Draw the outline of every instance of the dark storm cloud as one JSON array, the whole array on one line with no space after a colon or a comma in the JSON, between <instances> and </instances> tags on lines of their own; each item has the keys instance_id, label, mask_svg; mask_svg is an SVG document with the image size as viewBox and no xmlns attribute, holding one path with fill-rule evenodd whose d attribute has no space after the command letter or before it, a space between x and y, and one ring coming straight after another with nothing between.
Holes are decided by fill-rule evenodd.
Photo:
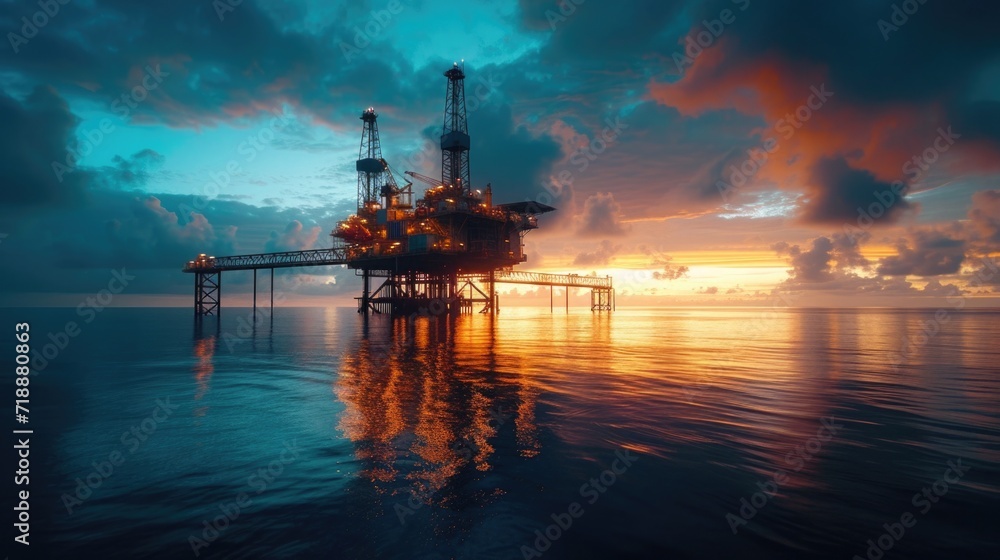
<instances>
[{"instance_id":1,"label":"dark storm cloud","mask_svg":"<svg viewBox=\"0 0 1000 560\"><path fill-rule=\"evenodd\" d=\"M969 0L923 2L898 30L888 34L888 41L879 29L878 20L892 23L893 5L902 3L898 0L835 2L802 2L794 0L753 0L738 22L725 29L725 36L738 39L738 47L726 52L727 66L733 67L764 56L777 54L789 60L809 66L825 66L828 70L828 80L838 86L838 95L854 103L930 102L960 94L969 87L984 64L994 61L1000 52L1000 40L997 36L995 22L1000 20L1000 4ZM719 5L704 3L698 20L718 17Z\"/></svg>"},{"instance_id":2,"label":"dark storm cloud","mask_svg":"<svg viewBox=\"0 0 1000 560\"><path fill-rule=\"evenodd\" d=\"M868 216L866 225L892 223L913 206L902 197L908 189L903 183L898 184L896 193L891 183L879 181L871 172L852 168L844 157L822 158L813 166L808 194L802 205L801 217L808 222L834 224L857 223L859 216Z\"/></svg>"},{"instance_id":3,"label":"dark storm cloud","mask_svg":"<svg viewBox=\"0 0 1000 560\"><path fill-rule=\"evenodd\" d=\"M953 172L995 171L995 158L1000 151L1000 122L996 102L988 92L997 90L995 72L1000 46L994 23L1000 16L1000 5L970 1L909 3L919 8L909 15L898 11L898 1L832 3L754 0L710 47L704 49L678 81L673 64L664 64L649 88L654 99L690 115L730 108L776 120L801 103L796 93L824 83L836 94L787 144L797 157L781 167L783 174L769 168L764 179L777 181L782 188L798 189L803 181L793 173L796 166L825 168L808 205L800 207L804 221L828 223L857 218L857 205L874 203L865 183L901 180L899 165L924 151L939 129L954 126L961 139L955 150L965 157L950 157L940 164ZM718 18L721 4L705 3L693 11L691 31L703 30L702 20ZM907 203L896 201L879 221L889 223L899 218ZM848 154L853 173L829 163ZM884 34L879 25L880 19L899 27ZM670 50L676 52L683 46L676 42Z\"/></svg>"},{"instance_id":4,"label":"dark storm cloud","mask_svg":"<svg viewBox=\"0 0 1000 560\"><path fill-rule=\"evenodd\" d=\"M68 216L46 216L52 219L66 220L60 227L73 233L39 244L39 250L51 255L53 262L64 268L80 268L126 266L137 268L176 268L199 253L230 254L235 250L235 226L216 227L202 214L198 213L182 217L178 216L177 205L165 206L160 198L135 192L100 191L94 193L94 206Z\"/></svg>"},{"instance_id":5,"label":"dark storm cloud","mask_svg":"<svg viewBox=\"0 0 1000 560\"><path fill-rule=\"evenodd\" d=\"M634 2L587 2L568 0L561 2L553 2L549 0L520 0L521 23L528 29L552 33L542 52L546 58L564 61L568 59L597 61L609 59L622 60L623 55L642 54L652 45L665 43L664 31L684 6L685 2L646 0Z\"/></svg>"},{"instance_id":6,"label":"dark storm cloud","mask_svg":"<svg viewBox=\"0 0 1000 560\"><path fill-rule=\"evenodd\" d=\"M870 238L869 234L853 236L838 233L828 237L823 236L813 239L811 248L805 249L783 242L775 243L771 248L779 255L789 257L792 268L789 273L793 282L806 284L828 282L846 277L857 278L850 270L856 268L866 269L870 263L860 252L861 244Z\"/></svg>"},{"instance_id":7,"label":"dark storm cloud","mask_svg":"<svg viewBox=\"0 0 1000 560\"><path fill-rule=\"evenodd\" d=\"M1000 101L988 100L982 100L963 105L958 103L953 110L953 115L956 130L961 131L964 141L982 141L995 146L1000 146ZM992 85L995 88L1000 88L1000 83Z\"/></svg>"},{"instance_id":8,"label":"dark storm cloud","mask_svg":"<svg viewBox=\"0 0 1000 560\"><path fill-rule=\"evenodd\" d=\"M522 123L516 122L509 105L504 104L494 108L488 107L476 112L470 119L470 132L472 144L470 151L470 162L473 184L477 188L483 188L488 181L493 184L495 201L500 202L522 201L526 199L535 200L543 189L542 185L552 165L562 157L561 145L548 134L534 134Z\"/></svg>"},{"instance_id":9,"label":"dark storm cloud","mask_svg":"<svg viewBox=\"0 0 1000 560\"><path fill-rule=\"evenodd\" d=\"M83 174L78 175L70 174L64 175L61 182L52 168L52 161L66 161L67 147L74 144L74 131L78 121L64 100L51 87L39 86L21 103L0 90L0 121L6 130L0 136L0 176L4 182L0 192L0 202L3 206L48 205L62 205L80 201L83 197L88 177Z\"/></svg>"},{"instance_id":10,"label":"dark storm cloud","mask_svg":"<svg viewBox=\"0 0 1000 560\"><path fill-rule=\"evenodd\" d=\"M901 240L897 245L897 255L884 258L880 263L877 270L879 274L887 276L934 276L958 273L965 258L966 244L964 240L950 237L944 233L922 230L913 232L909 241Z\"/></svg>"},{"instance_id":11,"label":"dark storm cloud","mask_svg":"<svg viewBox=\"0 0 1000 560\"><path fill-rule=\"evenodd\" d=\"M216 255L259 253L271 248L281 250L328 246L329 240L324 224L330 224L329 214L343 216L348 213L341 204L302 209L263 208L221 199L211 200L199 213L184 212L193 205L193 196L165 194L152 195L139 191L96 189L90 193L87 205L75 208L55 207L33 213L31 219L10 222L15 226L3 243L4 259L0 259L0 277L4 278L4 290L30 292L58 292L82 289L110 269L126 268L142 272L150 292L187 293L190 278L178 273L183 264L200 253ZM329 274L327 269L303 269L304 274ZM22 262L36 263L31 267L20 266Z\"/></svg>"},{"instance_id":12,"label":"dark storm cloud","mask_svg":"<svg viewBox=\"0 0 1000 560\"><path fill-rule=\"evenodd\" d=\"M833 259L832 251L833 245L830 239L826 237L819 237L813 240L811 249L803 250L797 245L790 245L785 242L781 242L771 247L779 255L788 255L793 269L788 273L799 282L820 282L829 281L832 277L830 264Z\"/></svg>"},{"instance_id":13,"label":"dark storm cloud","mask_svg":"<svg viewBox=\"0 0 1000 560\"><path fill-rule=\"evenodd\" d=\"M383 102L397 104L407 100L403 76L414 74L381 40L366 47L365 57L348 61L337 44L352 38L354 25L364 23L370 12L362 4L331 8L328 23L316 34L292 27L250 0L242 3L220 21L211 1L183 0L168 2L134 2L127 0L98 0L91 4L77 2L65 8L66 25L51 24L24 46L14 60L17 70L37 81L54 85L65 95L87 97L109 104L141 85L145 67L161 67L165 74L161 88L130 112L131 118L167 123L176 126L195 126L260 113L289 102L331 123L365 105L374 90L383 92ZM14 27L21 16L21 7L11 3L0 4L0 21L5 29Z\"/></svg>"}]
</instances>

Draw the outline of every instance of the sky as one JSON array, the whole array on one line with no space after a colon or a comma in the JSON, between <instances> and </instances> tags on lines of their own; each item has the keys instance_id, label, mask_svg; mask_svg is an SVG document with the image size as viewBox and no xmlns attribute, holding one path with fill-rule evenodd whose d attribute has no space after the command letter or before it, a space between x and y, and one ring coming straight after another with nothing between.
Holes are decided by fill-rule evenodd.
<instances>
[{"instance_id":1,"label":"sky","mask_svg":"<svg viewBox=\"0 0 1000 560\"><path fill-rule=\"evenodd\" d=\"M179 271L196 254L227 255L328 247L332 228L355 209L362 110L376 107L383 152L392 167L440 177L438 148L448 67L465 61L472 184L493 186L495 202L533 200L557 207L526 238L527 270L614 276L618 305L922 306L945 307L1000 305L1000 62L1000 6L971 0L801 2L756 0L600 2L596 0L465 2L402 0L363 2L221 0L32 2L0 0L0 121L6 129L0 136L0 305L77 306L124 273L131 278L112 305L191 305L193 278ZM280 271L282 304L349 305L361 286L353 271L340 267ZM251 273L226 273L224 305L247 304ZM548 289L502 289L502 304L538 304L549 298Z\"/></svg>"}]
</instances>

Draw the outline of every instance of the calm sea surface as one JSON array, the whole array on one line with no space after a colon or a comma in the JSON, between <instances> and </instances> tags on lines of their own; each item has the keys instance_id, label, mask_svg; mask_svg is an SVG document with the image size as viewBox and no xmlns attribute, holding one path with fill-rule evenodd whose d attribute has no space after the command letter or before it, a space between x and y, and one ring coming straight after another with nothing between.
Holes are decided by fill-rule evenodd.
<instances>
[{"instance_id":1,"label":"calm sea surface","mask_svg":"<svg viewBox=\"0 0 1000 560\"><path fill-rule=\"evenodd\" d=\"M443 559L840 558L997 558L1000 545L1000 312L987 311L881 310L625 309L609 314L505 308L499 316L365 320L351 309L279 309L252 329L247 309L230 308L196 328L189 309L106 309L87 323L71 309L3 309L1 326L13 334L15 321L30 321L33 348L40 350L72 320L82 331L45 364L31 381L31 552L38 558L196 558L245 558ZM23 546L8 545L13 558L23 557ZM13 363L13 335L3 354Z\"/></svg>"}]
</instances>

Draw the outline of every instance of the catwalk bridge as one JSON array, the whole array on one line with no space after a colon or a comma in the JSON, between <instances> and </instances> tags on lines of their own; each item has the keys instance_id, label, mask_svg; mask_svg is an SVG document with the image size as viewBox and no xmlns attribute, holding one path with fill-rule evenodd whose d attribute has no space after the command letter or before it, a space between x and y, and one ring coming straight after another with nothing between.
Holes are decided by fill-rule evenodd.
<instances>
[{"instance_id":1,"label":"catwalk bridge","mask_svg":"<svg viewBox=\"0 0 1000 560\"><path fill-rule=\"evenodd\" d=\"M257 306L257 271L270 269L270 307L273 308L274 269L283 268L340 265L348 265L347 253L342 247L310 250L251 254L217 257L202 255L186 263L182 272L195 274L195 312L197 316L218 314L221 306L222 272L253 270L253 308ZM557 274L523 271L501 271L494 272L493 281L499 283L545 286L550 287L550 311L553 307L553 287L566 287L566 310L569 305L569 288L592 289L592 310L611 310L615 307L612 277L582 276L575 274ZM488 274L471 274L460 276L466 285L474 289L474 283L489 281Z\"/></svg>"}]
</instances>

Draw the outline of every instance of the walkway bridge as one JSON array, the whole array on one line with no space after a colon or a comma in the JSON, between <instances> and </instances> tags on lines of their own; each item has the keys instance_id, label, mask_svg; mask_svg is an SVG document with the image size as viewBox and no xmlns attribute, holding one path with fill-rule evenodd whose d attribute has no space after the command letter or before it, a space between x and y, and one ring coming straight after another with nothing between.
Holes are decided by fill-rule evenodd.
<instances>
[{"instance_id":1,"label":"walkway bridge","mask_svg":"<svg viewBox=\"0 0 1000 560\"><path fill-rule=\"evenodd\" d=\"M216 257L203 254L185 264L182 272L195 274L194 304L196 316L218 315L221 309L222 273L228 271L252 270L254 278L253 285L253 307L256 312L257 300L257 271L270 269L270 306L273 310L274 290L274 269L282 268L337 265L348 265L348 259L343 248L328 248L311 250L252 254ZM535 272L499 270L493 273L493 282L498 283L550 286L550 311L553 307L554 287L566 287L566 310L569 306L569 288L591 289L591 310L613 310L615 306L612 277L583 276L575 274L556 274ZM474 283L489 281L487 275L476 274L459 276L471 292L482 293ZM472 296L468 301L482 301Z\"/></svg>"}]
</instances>

